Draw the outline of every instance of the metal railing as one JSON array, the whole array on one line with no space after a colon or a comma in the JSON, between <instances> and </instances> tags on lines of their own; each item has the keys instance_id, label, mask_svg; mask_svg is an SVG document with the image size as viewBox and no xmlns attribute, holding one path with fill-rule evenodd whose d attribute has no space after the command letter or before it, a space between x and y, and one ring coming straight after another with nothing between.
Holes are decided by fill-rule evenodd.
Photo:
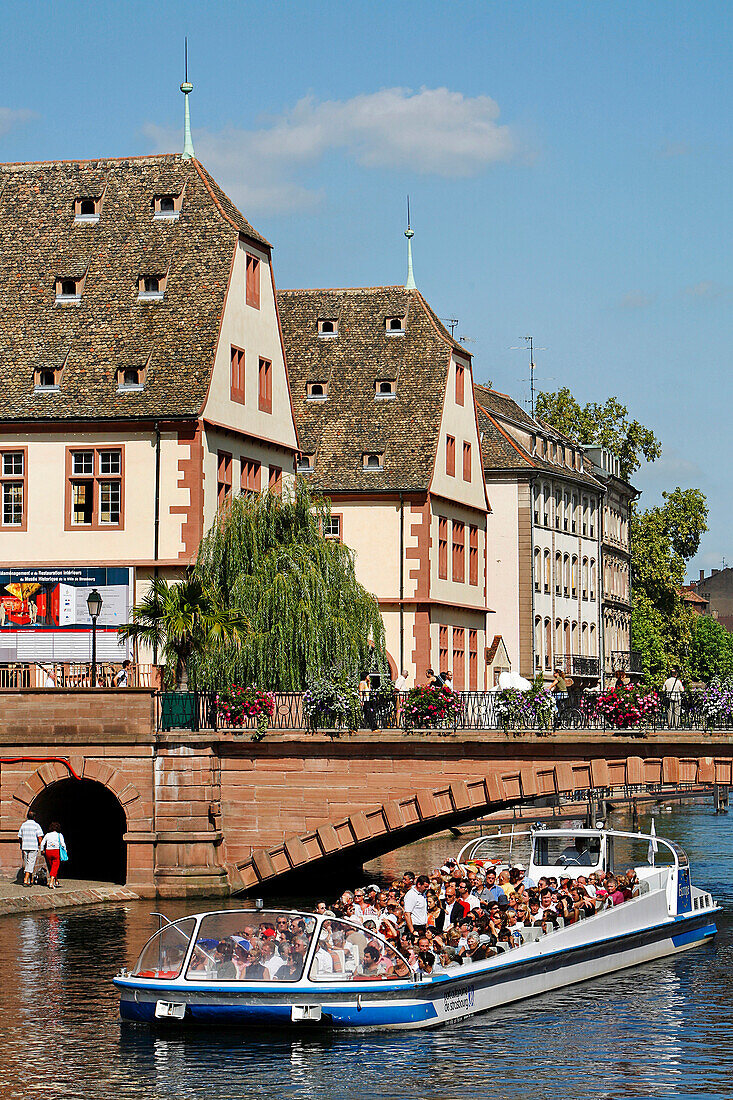
<instances>
[{"instance_id":1,"label":"metal railing","mask_svg":"<svg viewBox=\"0 0 733 1100\"><path fill-rule=\"evenodd\" d=\"M641 653L635 649L630 651L612 651L606 663L606 670L612 673L618 670L634 674L641 674L643 670L642 664Z\"/></svg>"},{"instance_id":2,"label":"metal railing","mask_svg":"<svg viewBox=\"0 0 733 1100\"><path fill-rule=\"evenodd\" d=\"M561 729L595 732L611 735L644 737L647 732L684 730L706 732L733 730L733 716L722 715L718 718L707 717L694 700L670 701L661 696L658 711L635 727L619 728L595 711L596 694L575 691L554 696L553 713L542 721L507 713L496 691L465 691L454 693L456 703L450 715L437 721L411 717L407 707L408 693L399 693L389 696L379 693L363 693L359 712L346 719L323 711L314 719L307 718L303 706L303 694L299 692L275 693L275 713L268 726L275 730L324 730L335 734L346 729L397 730L415 733L437 731L446 734L462 731L501 730L516 734L535 732L543 735ZM226 720L217 705L215 692L162 692L157 695L157 728L160 733L172 730L254 732L257 727L256 719L246 719L241 727Z\"/></svg>"},{"instance_id":3,"label":"metal railing","mask_svg":"<svg viewBox=\"0 0 733 1100\"><path fill-rule=\"evenodd\" d=\"M586 655L564 655L554 658L554 668L561 668L564 674L574 677L598 678L600 674L600 658Z\"/></svg>"},{"instance_id":4,"label":"metal railing","mask_svg":"<svg viewBox=\"0 0 733 1100\"><path fill-rule=\"evenodd\" d=\"M92 684L92 662L49 662L24 663L20 662L0 664L0 690L9 690L21 688L90 688ZM128 675L128 686L155 689L159 688L159 671L154 665L131 665ZM114 687L114 677L122 667L122 662L97 662L96 687Z\"/></svg>"}]
</instances>

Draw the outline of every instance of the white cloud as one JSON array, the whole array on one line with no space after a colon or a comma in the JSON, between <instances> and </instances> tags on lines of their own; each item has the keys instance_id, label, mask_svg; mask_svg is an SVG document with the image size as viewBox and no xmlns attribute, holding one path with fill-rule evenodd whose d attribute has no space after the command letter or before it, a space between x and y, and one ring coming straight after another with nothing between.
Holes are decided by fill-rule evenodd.
<instances>
[{"instance_id":1,"label":"white cloud","mask_svg":"<svg viewBox=\"0 0 733 1100\"><path fill-rule=\"evenodd\" d=\"M13 109L5 107L0 107L0 137L4 136L12 129L17 126L22 125L36 117L35 112L27 109Z\"/></svg>"},{"instance_id":2,"label":"white cloud","mask_svg":"<svg viewBox=\"0 0 733 1100\"><path fill-rule=\"evenodd\" d=\"M694 298L712 298L719 297L723 292L722 288L710 280L703 280L693 285L686 287L684 293Z\"/></svg>"},{"instance_id":3,"label":"white cloud","mask_svg":"<svg viewBox=\"0 0 733 1100\"><path fill-rule=\"evenodd\" d=\"M624 295L619 302L620 308L628 310L638 310L647 308L653 304L655 300L655 296L642 291L631 291Z\"/></svg>"},{"instance_id":4,"label":"white cloud","mask_svg":"<svg viewBox=\"0 0 733 1100\"><path fill-rule=\"evenodd\" d=\"M341 101L318 101L311 96L299 100L294 107L256 130L194 131L197 155L246 210L280 212L314 205L320 194L293 180L293 176L315 167L328 152L339 151L362 166L404 170L447 177L473 177L492 163L509 160L518 154L517 142L510 127L498 123L499 107L489 96L468 97L445 88L412 90L391 88ZM145 131L159 149L177 147L181 136L149 125Z\"/></svg>"}]
</instances>

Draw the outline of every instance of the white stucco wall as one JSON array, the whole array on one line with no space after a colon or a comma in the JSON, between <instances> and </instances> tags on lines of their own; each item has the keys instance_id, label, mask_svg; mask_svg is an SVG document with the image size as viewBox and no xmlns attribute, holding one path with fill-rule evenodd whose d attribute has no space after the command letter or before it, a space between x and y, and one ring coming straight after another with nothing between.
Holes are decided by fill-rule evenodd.
<instances>
[{"instance_id":1,"label":"white stucco wall","mask_svg":"<svg viewBox=\"0 0 733 1100\"><path fill-rule=\"evenodd\" d=\"M491 635L500 634L503 638L513 669L518 671L520 666L519 575L518 516L518 486L516 481L494 480L487 483L492 509L487 526L488 551L487 570L487 602L494 614L489 617L488 630Z\"/></svg>"}]
</instances>

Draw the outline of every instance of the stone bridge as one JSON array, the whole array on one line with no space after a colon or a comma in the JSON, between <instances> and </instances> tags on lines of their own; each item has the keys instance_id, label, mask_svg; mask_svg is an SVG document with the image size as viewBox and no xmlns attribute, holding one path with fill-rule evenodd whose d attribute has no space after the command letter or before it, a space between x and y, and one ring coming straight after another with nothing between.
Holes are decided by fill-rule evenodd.
<instances>
[{"instance_id":1,"label":"stone bridge","mask_svg":"<svg viewBox=\"0 0 733 1100\"><path fill-rule=\"evenodd\" d=\"M253 743L246 734L178 731L156 734L153 696L142 689L122 692L29 689L0 693L0 871L14 874L18 864L17 830L30 805L45 826L58 819L68 838L73 876L126 882L138 892L173 897L248 891L263 894L299 877L312 885L321 872L332 874L419 838L484 814L546 797L628 786L733 785L733 732L658 731L644 740L585 730L513 737L497 731L355 733L338 737L304 731L270 731L262 742Z\"/></svg>"}]
</instances>

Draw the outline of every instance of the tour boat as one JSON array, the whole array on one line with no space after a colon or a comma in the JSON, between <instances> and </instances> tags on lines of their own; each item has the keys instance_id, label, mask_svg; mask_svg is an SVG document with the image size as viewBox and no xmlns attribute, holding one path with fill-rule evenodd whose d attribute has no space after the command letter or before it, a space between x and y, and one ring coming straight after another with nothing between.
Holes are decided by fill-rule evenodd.
<instances>
[{"instance_id":1,"label":"tour boat","mask_svg":"<svg viewBox=\"0 0 733 1100\"><path fill-rule=\"evenodd\" d=\"M429 975L411 972L405 959L384 939L349 921L307 912L256 907L205 912L165 922L145 945L133 971L122 970L114 980L119 992L122 1019L160 1025L314 1026L331 1029L408 1029L432 1027L677 953L710 940L716 934L715 915L719 908L710 894L691 885L688 856L674 843L653 835L613 831L600 824L596 828L554 829L538 826L527 833L529 853L528 879L536 883L541 876L577 875L631 866L619 863L621 847L630 843L648 845L648 861L633 864L639 880L639 895L577 922L543 932L540 927L521 928L522 944L488 959ZM507 866L489 855L496 836L471 840L457 856L462 864ZM281 952L273 949L279 929L290 940L289 959L275 975ZM255 965L250 977L237 977L254 944ZM385 959L391 964L391 974L384 974Z\"/></svg>"}]
</instances>

